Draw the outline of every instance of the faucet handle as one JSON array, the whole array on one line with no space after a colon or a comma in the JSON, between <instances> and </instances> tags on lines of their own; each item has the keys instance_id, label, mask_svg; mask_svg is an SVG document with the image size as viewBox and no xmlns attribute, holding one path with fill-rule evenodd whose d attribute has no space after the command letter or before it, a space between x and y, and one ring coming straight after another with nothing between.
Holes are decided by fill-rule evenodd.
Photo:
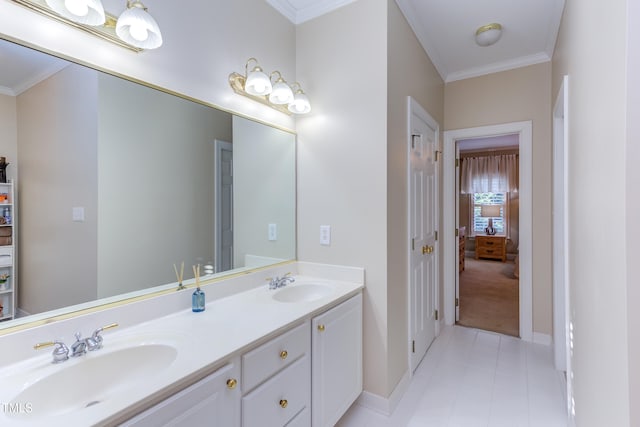
<instances>
[{"instance_id":1,"label":"faucet handle","mask_svg":"<svg viewBox=\"0 0 640 427\"><path fill-rule=\"evenodd\" d=\"M93 332L91 338L89 338L89 350L92 351L102 348L103 337L99 334L106 330L114 328L118 326L118 323L113 323L108 325L98 328Z\"/></svg>"},{"instance_id":2,"label":"faucet handle","mask_svg":"<svg viewBox=\"0 0 640 427\"><path fill-rule=\"evenodd\" d=\"M83 355L86 354L86 349L87 345L86 340L81 340L81 336L82 336L80 332L76 332L74 335L76 339L74 343L71 347L71 357L78 357Z\"/></svg>"},{"instance_id":3,"label":"faucet handle","mask_svg":"<svg viewBox=\"0 0 640 427\"><path fill-rule=\"evenodd\" d=\"M69 349L63 342L58 340L46 342L35 344L33 349L37 350L55 345L55 347L52 353L53 358L52 363L57 364L66 361L68 358Z\"/></svg>"}]
</instances>

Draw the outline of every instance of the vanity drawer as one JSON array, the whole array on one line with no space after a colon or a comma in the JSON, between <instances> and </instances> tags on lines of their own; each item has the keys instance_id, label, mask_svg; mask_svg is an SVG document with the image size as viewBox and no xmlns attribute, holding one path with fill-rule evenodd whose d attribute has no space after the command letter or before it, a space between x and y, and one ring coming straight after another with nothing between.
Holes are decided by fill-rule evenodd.
<instances>
[{"instance_id":1,"label":"vanity drawer","mask_svg":"<svg viewBox=\"0 0 640 427\"><path fill-rule=\"evenodd\" d=\"M265 380L291 364L297 359L310 352L310 327L308 322L306 322L277 337L257 348L247 353L242 356L242 376L243 392L249 391Z\"/></svg>"},{"instance_id":2,"label":"vanity drawer","mask_svg":"<svg viewBox=\"0 0 640 427\"><path fill-rule=\"evenodd\" d=\"M0 267L11 266L13 265L13 247L6 247L0 246Z\"/></svg>"},{"instance_id":3,"label":"vanity drawer","mask_svg":"<svg viewBox=\"0 0 640 427\"><path fill-rule=\"evenodd\" d=\"M285 426L291 421L298 421L296 415L303 415L300 421L305 421L302 411L310 407L311 396L310 385L310 357L306 355L294 362L288 367L247 395L242 398L242 427L262 427L267 426L274 427Z\"/></svg>"}]
</instances>

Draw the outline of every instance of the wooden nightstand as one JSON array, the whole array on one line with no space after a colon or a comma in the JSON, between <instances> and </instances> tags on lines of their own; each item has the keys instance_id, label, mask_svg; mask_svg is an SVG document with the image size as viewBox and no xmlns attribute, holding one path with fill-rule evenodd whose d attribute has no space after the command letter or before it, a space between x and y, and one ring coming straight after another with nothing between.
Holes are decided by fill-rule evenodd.
<instances>
[{"instance_id":1,"label":"wooden nightstand","mask_svg":"<svg viewBox=\"0 0 640 427\"><path fill-rule=\"evenodd\" d=\"M475 236L475 259L484 258L496 259L506 262L506 236L502 235L479 235L481 234Z\"/></svg>"}]
</instances>

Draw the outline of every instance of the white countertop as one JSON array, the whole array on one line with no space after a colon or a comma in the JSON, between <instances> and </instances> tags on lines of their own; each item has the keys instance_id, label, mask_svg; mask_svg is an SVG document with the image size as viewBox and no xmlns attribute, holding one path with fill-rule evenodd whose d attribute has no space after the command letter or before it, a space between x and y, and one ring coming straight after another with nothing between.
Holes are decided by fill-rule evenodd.
<instances>
[{"instance_id":1,"label":"white countertop","mask_svg":"<svg viewBox=\"0 0 640 427\"><path fill-rule=\"evenodd\" d=\"M273 299L274 290L269 290L266 285L208 302L204 312L194 313L188 308L172 314L118 330L104 332L104 348L59 364L52 364L50 350L26 360L2 367L0 371L0 425L36 426L41 425L106 425L125 414L133 414L143 408L192 383L223 365L225 361L286 329L314 316L360 292L363 287L362 283L334 280L308 276L295 276L296 282L287 286L292 287L307 283L322 283L332 288L330 294L310 302L280 302ZM177 348L177 356L169 367L143 379L134 380L136 366L122 366L121 369L131 372L132 383L99 397L100 403L84 408L88 402L78 402L77 409L65 412L40 416L37 402L19 401L19 393L29 386L56 373L95 358L129 347L151 344L164 344ZM23 412L32 412L20 417L10 416L11 404L23 405ZM59 383L60 393L75 385ZM91 383L91 378L83 378L79 380Z\"/></svg>"}]
</instances>

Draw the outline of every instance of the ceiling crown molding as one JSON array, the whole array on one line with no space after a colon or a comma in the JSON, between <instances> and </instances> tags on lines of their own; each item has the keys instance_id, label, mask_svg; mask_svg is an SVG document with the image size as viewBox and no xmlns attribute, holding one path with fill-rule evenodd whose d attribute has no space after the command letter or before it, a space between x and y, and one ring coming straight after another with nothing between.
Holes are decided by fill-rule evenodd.
<instances>
[{"instance_id":1,"label":"ceiling crown molding","mask_svg":"<svg viewBox=\"0 0 640 427\"><path fill-rule=\"evenodd\" d=\"M325 14L351 3L356 0L337 0L318 2L301 7L296 6L301 2L294 0L266 0L269 4L293 23L297 25Z\"/></svg>"}]
</instances>

